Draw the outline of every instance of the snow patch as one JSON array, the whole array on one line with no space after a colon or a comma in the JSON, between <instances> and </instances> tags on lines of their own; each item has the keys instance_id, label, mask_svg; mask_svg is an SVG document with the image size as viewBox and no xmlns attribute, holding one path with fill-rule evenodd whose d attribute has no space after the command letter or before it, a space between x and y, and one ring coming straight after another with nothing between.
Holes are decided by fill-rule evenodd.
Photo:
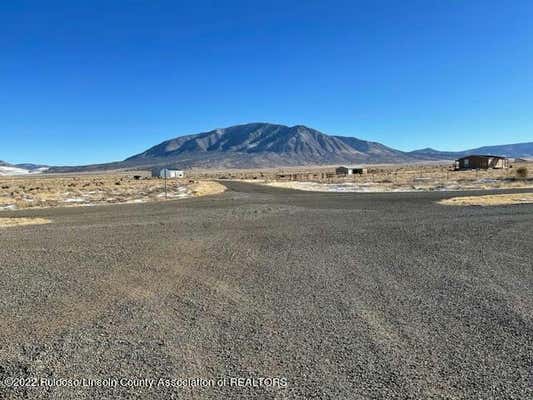
<instances>
[{"instance_id":1,"label":"snow patch","mask_svg":"<svg viewBox=\"0 0 533 400\"><path fill-rule=\"evenodd\" d=\"M29 170L24 169L15 167L5 166L0 166L0 175L8 176L11 175L22 175L29 174Z\"/></svg>"},{"instance_id":2,"label":"snow patch","mask_svg":"<svg viewBox=\"0 0 533 400\"><path fill-rule=\"evenodd\" d=\"M48 170L50 168L46 167L42 167L31 170L26 169L12 166L0 166L0 176L10 176L19 175L38 174L42 173Z\"/></svg>"},{"instance_id":3,"label":"snow patch","mask_svg":"<svg viewBox=\"0 0 533 400\"><path fill-rule=\"evenodd\" d=\"M83 198L68 198L64 200L63 201L63 202L68 203L79 203L84 202L87 200Z\"/></svg>"}]
</instances>

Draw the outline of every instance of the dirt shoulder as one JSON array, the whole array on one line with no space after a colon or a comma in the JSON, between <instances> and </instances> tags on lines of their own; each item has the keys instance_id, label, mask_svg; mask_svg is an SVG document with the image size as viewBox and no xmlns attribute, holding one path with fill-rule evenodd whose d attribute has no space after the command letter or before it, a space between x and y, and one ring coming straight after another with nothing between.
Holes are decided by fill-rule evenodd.
<instances>
[{"instance_id":1,"label":"dirt shoulder","mask_svg":"<svg viewBox=\"0 0 533 400\"><path fill-rule=\"evenodd\" d=\"M43 218L24 218L0 218L0 228L5 228L18 226L29 225L38 225L51 223L51 220Z\"/></svg>"},{"instance_id":2,"label":"dirt shoulder","mask_svg":"<svg viewBox=\"0 0 533 400\"><path fill-rule=\"evenodd\" d=\"M471 196L456 197L439 201L439 204L459 206L494 206L501 205L524 204L533 203L533 192L531 193L499 194L495 195Z\"/></svg>"},{"instance_id":3,"label":"dirt shoulder","mask_svg":"<svg viewBox=\"0 0 533 400\"><path fill-rule=\"evenodd\" d=\"M190 185L189 188L194 196L198 197L199 196L213 195L222 193L228 189L225 186L215 181L198 181L198 182Z\"/></svg>"}]
</instances>

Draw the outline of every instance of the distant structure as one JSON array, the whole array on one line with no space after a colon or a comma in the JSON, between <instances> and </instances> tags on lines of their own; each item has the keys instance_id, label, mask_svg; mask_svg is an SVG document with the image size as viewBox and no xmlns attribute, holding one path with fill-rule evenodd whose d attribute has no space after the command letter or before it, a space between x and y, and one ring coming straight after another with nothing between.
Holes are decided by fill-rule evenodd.
<instances>
[{"instance_id":1,"label":"distant structure","mask_svg":"<svg viewBox=\"0 0 533 400\"><path fill-rule=\"evenodd\" d=\"M152 172L152 176L156 177L165 178L183 178L184 176L184 171L180 170L174 170L166 168L161 168L163 169L157 169Z\"/></svg>"},{"instance_id":2,"label":"distant structure","mask_svg":"<svg viewBox=\"0 0 533 400\"><path fill-rule=\"evenodd\" d=\"M504 169L509 168L509 160L505 157L490 155L469 155L464 157L460 158L455 161L455 170L481 169Z\"/></svg>"},{"instance_id":3,"label":"distant structure","mask_svg":"<svg viewBox=\"0 0 533 400\"><path fill-rule=\"evenodd\" d=\"M343 176L358 174L366 174L368 169L360 166L341 166L337 168L336 169L336 175L345 175Z\"/></svg>"}]
</instances>

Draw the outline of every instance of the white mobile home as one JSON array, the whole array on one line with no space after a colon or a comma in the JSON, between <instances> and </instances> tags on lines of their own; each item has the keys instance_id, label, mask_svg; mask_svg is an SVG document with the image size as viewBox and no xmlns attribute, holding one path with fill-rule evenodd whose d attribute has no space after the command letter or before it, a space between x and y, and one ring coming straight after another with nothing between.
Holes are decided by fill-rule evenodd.
<instances>
[{"instance_id":1,"label":"white mobile home","mask_svg":"<svg viewBox=\"0 0 533 400\"><path fill-rule=\"evenodd\" d=\"M166 168L162 168L164 169L159 170L158 174L154 176L157 176L161 178L183 178L184 176L184 171L180 170L174 170Z\"/></svg>"}]
</instances>

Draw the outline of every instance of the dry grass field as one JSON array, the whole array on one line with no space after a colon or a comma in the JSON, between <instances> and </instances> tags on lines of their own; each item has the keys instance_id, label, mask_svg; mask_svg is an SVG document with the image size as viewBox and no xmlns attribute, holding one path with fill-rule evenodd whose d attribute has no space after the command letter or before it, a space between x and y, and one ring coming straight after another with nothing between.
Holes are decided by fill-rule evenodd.
<instances>
[{"instance_id":1,"label":"dry grass field","mask_svg":"<svg viewBox=\"0 0 533 400\"><path fill-rule=\"evenodd\" d=\"M360 179L364 181L379 182L383 180L398 179L404 179L408 180L418 177L440 179L471 179L476 177L511 178L516 176L516 170L521 167L529 168L529 175L533 177L533 161L527 162L511 163L512 168L504 170L472 171L452 171L452 162L430 162L414 164L372 164L364 165L368 170L368 174L360 176L351 177L351 179ZM194 168L187 171L187 175L199 179L232 179L255 180L288 180L295 178L321 182L334 182L336 178L332 177L338 165L326 165L324 166L311 166L243 169L206 169Z\"/></svg>"},{"instance_id":2,"label":"dry grass field","mask_svg":"<svg viewBox=\"0 0 533 400\"><path fill-rule=\"evenodd\" d=\"M126 203L140 203L170 199L176 199L217 193L224 190L223 186L214 182L183 179L167 179L167 190L165 195L165 182L161 179L148 177L139 172L138 179L133 178L138 173L124 174L78 175L44 175L0 177L0 210L18 210L16 209L75 206L89 206L103 204Z\"/></svg>"},{"instance_id":3,"label":"dry grass field","mask_svg":"<svg viewBox=\"0 0 533 400\"><path fill-rule=\"evenodd\" d=\"M482 170L454 171L449 164L387 165L368 166L368 173L362 175L342 176L335 176L335 167L287 169L256 171L242 171L233 175L243 179L261 182L273 186L313 191L352 192L362 192L447 191L522 188L533 187L533 180L531 176L533 169L533 163L522 163L505 170ZM526 168L529 172L529 178L520 176L516 172L521 168ZM228 174L230 178L234 176Z\"/></svg>"}]
</instances>

